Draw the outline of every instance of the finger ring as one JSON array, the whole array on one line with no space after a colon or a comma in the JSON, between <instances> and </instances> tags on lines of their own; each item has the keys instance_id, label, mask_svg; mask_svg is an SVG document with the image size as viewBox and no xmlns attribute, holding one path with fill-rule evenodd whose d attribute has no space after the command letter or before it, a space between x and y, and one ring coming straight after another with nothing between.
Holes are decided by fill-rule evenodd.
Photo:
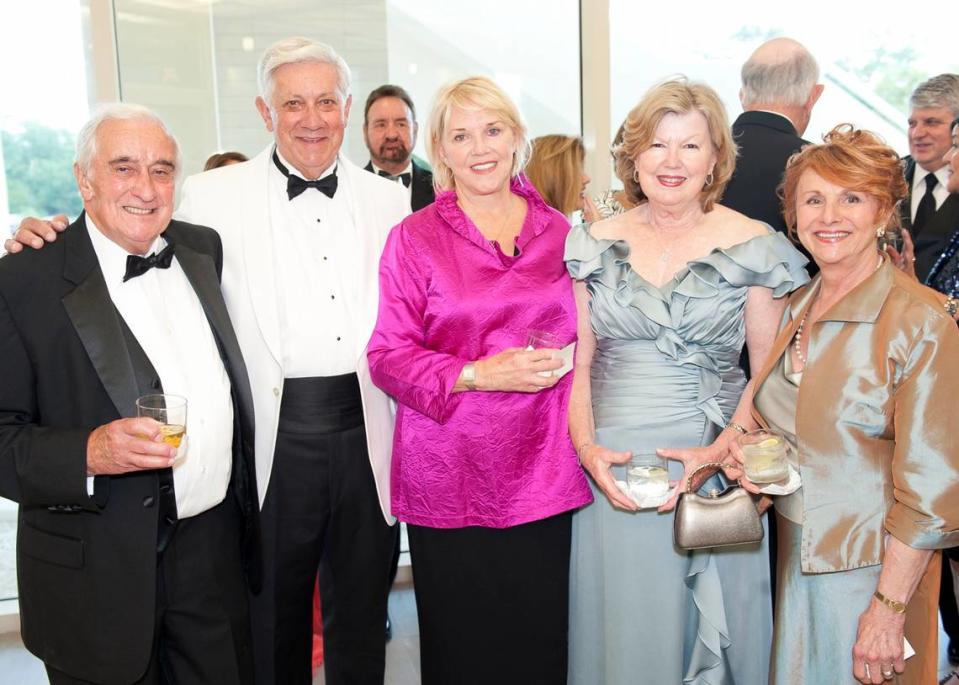
<instances>
[{"instance_id":1,"label":"finger ring","mask_svg":"<svg viewBox=\"0 0 959 685\"><path fill-rule=\"evenodd\" d=\"M864 662L864 665L865 675L867 679L871 680L871 676L870 671L869 664Z\"/></svg>"},{"instance_id":2,"label":"finger ring","mask_svg":"<svg viewBox=\"0 0 959 685\"><path fill-rule=\"evenodd\" d=\"M891 665L887 667L884 664L881 668L881 674L885 680L891 680L894 675L894 671Z\"/></svg>"}]
</instances>

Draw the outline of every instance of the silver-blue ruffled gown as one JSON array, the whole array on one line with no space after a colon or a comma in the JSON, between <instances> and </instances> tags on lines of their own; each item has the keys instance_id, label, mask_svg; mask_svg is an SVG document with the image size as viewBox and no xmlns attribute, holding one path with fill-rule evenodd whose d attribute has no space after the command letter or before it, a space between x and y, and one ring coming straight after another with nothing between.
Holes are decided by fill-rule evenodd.
<instances>
[{"instance_id":1,"label":"silver-blue ruffled gown","mask_svg":"<svg viewBox=\"0 0 959 685\"><path fill-rule=\"evenodd\" d=\"M572 228L565 251L570 275L588 284L592 328L598 341L590 378L597 441L608 448L636 453L662 447L690 447L710 444L734 412L746 382L738 363L745 336L744 307L749 286L767 286L779 298L806 282L805 259L782 234L773 231L691 262L659 289L630 270L626 242L592 239L586 225ZM574 514L571 565L569 682L576 685L680 685L759 685L767 682L772 625L767 544L689 553L675 549L672 542L673 516L650 510L632 513L616 510L594 485L595 502ZM679 479L682 466L670 461L670 479ZM621 467L615 467L615 478L625 480Z\"/></svg>"}]
</instances>

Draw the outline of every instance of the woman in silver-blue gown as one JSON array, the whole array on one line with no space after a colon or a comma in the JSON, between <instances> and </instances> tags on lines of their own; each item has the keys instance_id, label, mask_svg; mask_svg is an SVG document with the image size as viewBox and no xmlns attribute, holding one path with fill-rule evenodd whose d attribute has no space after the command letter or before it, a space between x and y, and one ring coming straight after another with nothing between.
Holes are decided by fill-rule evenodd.
<instances>
[{"instance_id":1,"label":"woman in silver-blue gown","mask_svg":"<svg viewBox=\"0 0 959 685\"><path fill-rule=\"evenodd\" d=\"M617 155L617 172L637 207L600 222L572 229L565 254L579 302L579 345L569 428L584 467L590 472L596 501L574 515L570 604L570 684L756 684L766 682L772 626L767 544L688 553L673 547L672 516L652 510L637 511L635 503L617 487L628 455L665 448L672 480L703 462L724 460L737 423L747 423L750 392L738 363L744 340L755 363L761 363L771 343L784 306L783 296L808 280L802 255L780 234L716 203L732 173L736 155L721 102L708 86L674 80L654 87L628 116L623 144Z\"/></svg>"}]
</instances>

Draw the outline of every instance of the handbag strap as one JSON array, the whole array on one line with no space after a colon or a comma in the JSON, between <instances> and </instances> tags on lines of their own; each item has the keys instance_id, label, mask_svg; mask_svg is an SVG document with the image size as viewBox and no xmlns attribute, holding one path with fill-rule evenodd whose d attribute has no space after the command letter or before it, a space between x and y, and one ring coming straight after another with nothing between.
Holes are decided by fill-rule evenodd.
<instances>
[{"instance_id":1,"label":"handbag strap","mask_svg":"<svg viewBox=\"0 0 959 685\"><path fill-rule=\"evenodd\" d=\"M718 462L706 462L695 469L686 479L686 487L684 488L684 492L690 492L692 481L696 474L707 468L714 468L712 467L722 468L722 463Z\"/></svg>"}]
</instances>

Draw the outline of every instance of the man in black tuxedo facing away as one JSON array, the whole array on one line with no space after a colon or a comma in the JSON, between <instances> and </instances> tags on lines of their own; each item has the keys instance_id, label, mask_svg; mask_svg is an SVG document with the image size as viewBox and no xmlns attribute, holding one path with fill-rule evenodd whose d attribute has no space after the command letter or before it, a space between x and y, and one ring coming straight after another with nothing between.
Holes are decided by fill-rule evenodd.
<instances>
[{"instance_id":1,"label":"man in black tuxedo facing away","mask_svg":"<svg viewBox=\"0 0 959 685\"><path fill-rule=\"evenodd\" d=\"M734 174L724 193L722 204L757 220L764 221L780 232L787 231L780 201L776 191L782 179L787 159L808 142L801 138L808 125L812 111L823 90L823 85L818 83L819 69L815 60L805 47L791 39L782 37L770 40L758 47L744 64L741 71L740 100L744 111L733 124L732 133L740 151Z\"/></svg>"},{"instance_id":2,"label":"man in black tuxedo facing away","mask_svg":"<svg viewBox=\"0 0 959 685\"><path fill-rule=\"evenodd\" d=\"M924 280L952 234L959 226L959 195L949 193L947 189L949 166L943 157L952 146L951 127L953 120L959 117L959 74L940 74L920 84L910 96L911 113L908 122L909 156L904 159L904 170L910 194L900 206L902 225L910 231L915 248L915 270L920 281Z\"/></svg>"},{"instance_id":3,"label":"man in black tuxedo facing away","mask_svg":"<svg viewBox=\"0 0 959 685\"><path fill-rule=\"evenodd\" d=\"M408 189L412 211L416 211L434 202L433 176L430 171L418 165L412 155L418 131L414 103L403 87L392 85L382 85L370 93L365 104L363 134L371 159L364 169L401 183Z\"/></svg>"},{"instance_id":4,"label":"man in black tuxedo facing away","mask_svg":"<svg viewBox=\"0 0 959 685\"><path fill-rule=\"evenodd\" d=\"M46 249L5 256L0 266L0 494L20 503L17 556L22 635L27 648L44 661L52 684L252 683L253 671L247 590L256 586L260 574L258 512L253 460L253 414L247 372L218 284L223 255L218 234L207 228L171 220L179 152L174 138L150 109L121 103L102 108L79 132L74 170L85 212ZM136 416L136 398L159 392L188 398L187 434L179 450L163 442L159 422Z\"/></svg>"}]
</instances>

